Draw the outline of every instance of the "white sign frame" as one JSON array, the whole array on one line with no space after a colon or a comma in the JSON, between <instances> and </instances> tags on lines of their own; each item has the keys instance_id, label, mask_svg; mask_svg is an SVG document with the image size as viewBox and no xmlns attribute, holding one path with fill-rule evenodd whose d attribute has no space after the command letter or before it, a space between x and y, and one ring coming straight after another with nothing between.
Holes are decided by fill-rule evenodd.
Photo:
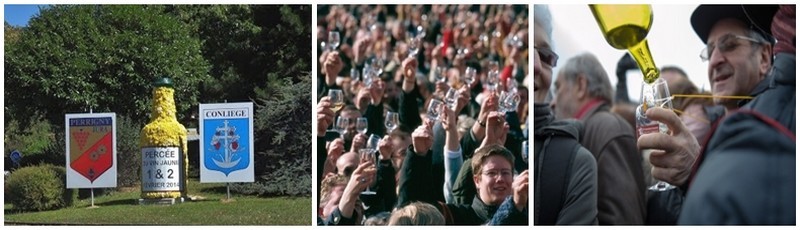
<instances>
[{"instance_id":1,"label":"white sign frame","mask_svg":"<svg viewBox=\"0 0 800 230\"><path fill-rule=\"evenodd\" d=\"M253 102L245 102L243 103L199 104L199 135L200 183L206 183L254 182L254 143ZM245 133L238 132L234 133L237 137L246 133L247 137L246 140L237 140L242 143L248 143L245 145L236 145L247 148L237 154L247 154L248 162L246 167L225 173L219 170L215 170L208 167L207 163L215 166L219 166L214 157L214 162L206 162L206 154L218 154L212 152L212 143L220 143L207 138L213 136L218 131L219 127L206 127L206 123L217 123L221 120L226 123L223 129L228 129L227 122L233 120L239 124L246 123L249 130ZM237 156L233 156L226 161L230 164L230 160ZM236 155L239 157L245 157L241 155Z\"/></svg>"},{"instance_id":2,"label":"white sign frame","mask_svg":"<svg viewBox=\"0 0 800 230\"><path fill-rule=\"evenodd\" d=\"M65 163L65 170L66 174L67 188L109 188L117 187L117 138L116 113L81 113L79 114L65 114ZM70 165L72 160L70 159L72 155L70 147L72 138L70 134L70 126L71 128L70 119L79 119L81 118L97 118L101 119L106 118L111 118L112 134L111 140L112 144L111 149L112 159L112 163L111 167L100 175L93 181L90 180L74 169ZM74 153L78 155L83 153Z\"/></svg>"}]
</instances>

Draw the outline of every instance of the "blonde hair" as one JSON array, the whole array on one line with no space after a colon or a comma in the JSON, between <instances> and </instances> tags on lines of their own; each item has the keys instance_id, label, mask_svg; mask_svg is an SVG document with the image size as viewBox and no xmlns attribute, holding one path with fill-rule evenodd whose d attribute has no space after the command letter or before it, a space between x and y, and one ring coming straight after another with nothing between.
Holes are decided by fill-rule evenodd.
<instances>
[{"instance_id":1,"label":"blonde hair","mask_svg":"<svg viewBox=\"0 0 800 230\"><path fill-rule=\"evenodd\" d=\"M333 175L325 178L321 183L319 207L321 208L325 206L331 198L330 194L334 187L341 185L347 185L349 178L346 176L336 174L338 175Z\"/></svg>"},{"instance_id":2,"label":"blonde hair","mask_svg":"<svg viewBox=\"0 0 800 230\"><path fill-rule=\"evenodd\" d=\"M401 208L394 210L389 218L388 225L445 225L445 220L443 214L434 206L430 204L421 202L414 202Z\"/></svg>"}]
</instances>

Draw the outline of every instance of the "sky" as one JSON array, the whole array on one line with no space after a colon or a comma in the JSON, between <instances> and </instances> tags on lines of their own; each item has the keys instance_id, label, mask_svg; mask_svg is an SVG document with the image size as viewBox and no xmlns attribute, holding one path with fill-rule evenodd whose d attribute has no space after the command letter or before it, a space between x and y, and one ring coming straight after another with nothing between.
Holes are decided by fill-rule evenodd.
<instances>
[{"instance_id":1,"label":"sky","mask_svg":"<svg viewBox=\"0 0 800 230\"><path fill-rule=\"evenodd\" d=\"M707 63L702 61L699 57L700 51L704 48L704 44L693 31L689 18L697 5L652 5L653 23L647 37L648 43L656 65L659 68L669 65L682 68L696 86L702 90L710 91L710 85L707 78ZM597 56L608 73L611 84L615 86L617 82L615 71L617 61L628 51L618 50L610 46L604 39L587 4L580 5L549 5L553 20L553 36L554 50L559 56L558 64L565 63L570 58L585 52L589 52ZM629 96L633 101L637 101L639 96L642 82L642 73L638 70L630 70L627 76ZM555 78L559 70L558 65L553 71Z\"/></svg>"},{"instance_id":2,"label":"sky","mask_svg":"<svg viewBox=\"0 0 800 230\"><path fill-rule=\"evenodd\" d=\"M15 5L5 4L4 7L4 21L14 26L26 26L30 18L35 15L39 13L39 7L44 7L47 5L19 5L13 4Z\"/></svg>"}]
</instances>

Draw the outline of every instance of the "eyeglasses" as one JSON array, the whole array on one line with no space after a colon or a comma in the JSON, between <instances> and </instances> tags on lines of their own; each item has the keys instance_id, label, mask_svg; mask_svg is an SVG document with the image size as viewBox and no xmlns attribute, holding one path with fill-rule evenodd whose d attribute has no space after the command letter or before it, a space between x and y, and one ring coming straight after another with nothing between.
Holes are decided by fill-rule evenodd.
<instances>
[{"instance_id":1,"label":"eyeglasses","mask_svg":"<svg viewBox=\"0 0 800 230\"><path fill-rule=\"evenodd\" d=\"M750 37L739 35L731 34L727 34L718 39L716 43L710 43L703 49L699 55L702 61L707 61L710 59L711 55L715 48L719 50L720 52L724 53L728 53L737 49L741 44L735 39L740 39L749 41L758 44L763 43Z\"/></svg>"},{"instance_id":2,"label":"eyeglasses","mask_svg":"<svg viewBox=\"0 0 800 230\"><path fill-rule=\"evenodd\" d=\"M490 178L496 178L497 176L506 177L510 177L513 175L511 170L490 170L488 171L482 172L482 175L486 176Z\"/></svg>"},{"instance_id":3,"label":"eyeglasses","mask_svg":"<svg viewBox=\"0 0 800 230\"><path fill-rule=\"evenodd\" d=\"M534 48L538 54L540 59L542 63L547 65L551 67L556 67L558 58L558 55L548 48L538 47L534 46Z\"/></svg>"}]
</instances>

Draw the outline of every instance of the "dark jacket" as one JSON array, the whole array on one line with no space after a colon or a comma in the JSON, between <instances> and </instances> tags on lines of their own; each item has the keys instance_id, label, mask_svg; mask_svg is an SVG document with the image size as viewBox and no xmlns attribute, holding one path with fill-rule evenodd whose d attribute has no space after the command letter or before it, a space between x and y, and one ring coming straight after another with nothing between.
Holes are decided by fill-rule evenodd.
<instances>
[{"instance_id":1,"label":"dark jacket","mask_svg":"<svg viewBox=\"0 0 800 230\"><path fill-rule=\"evenodd\" d=\"M534 221L534 225L588 225L597 224L597 167L595 159L590 152L581 146L577 141L581 126L577 121L561 121L555 122L548 104L534 104L534 170ZM566 170L566 180L551 184L543 182L543 179L548 179L548 175L542 175L545 170L549 171L552 169L550 159L556 154L573 154L574 158L564 170ZM555 143L551 143L552 139L561 137L572 140L571 144L577 147L573 152L556 152L551 149L558 147ZM550 196L548 189L563 188L564 192ZM543 210L557 210L556 213L547 213Z\"/></svg>"},{"instance_id":2,"label":"dark jacket","mask_svg":"<svg viewBox=\"0 0 800 230\"><path fill-rule=\"evenodd\" d=\"M795 86L796 64L794 55L779 53L769 74L756 88L753 94L755 98L738 110L733 112L718 125L697 161L688 182L688 191L678 223L683 224L695 225L704 224L719 224L792 225L796 224L796 162L795 127L796 111Z\"/></svg>"},{"instance_id":3,"label":"dark jacket","mask_svg":"<svg viewBox=\"0 0 800 230\"><path fill-rule=\"evenodd\" d=\"M637 148L633 128L620 116L610 112L610 104L602 102L592 108L580 119L585 127L582 132L580 143L591 152L597 161L598 175L598 220L600 225L640 225L644 223L646 207L646 201L645 194L646 186L643 173L642 164L643 159Z\"/></svg>"},{"instance_id":4,"label":"dark jacket","mask_svg":"<svg viewBox=\"0 0 800 230\"><path fill-rule=\"evenodd\" d=\"M398 203L397 207L401 207L415 201L426 202L438 207L444 213L447 224L458 225L477 225L486 224L494 215L500 205L488 205L484 203L477 197L474 198L471 204L442 204L432 195L431 190L441 188L441 185L435 186L430 175L431 171L431 155L430 151L424 156L420 156L415 153L412 146L408 146L405 159L401 170L400 187L398 197ZM519 220L526 219L523 212L518 212L511 215L508 219L515 220ZM512 224L524 224L526 223L514 223Z\"/></svg>"}]
</instances>

